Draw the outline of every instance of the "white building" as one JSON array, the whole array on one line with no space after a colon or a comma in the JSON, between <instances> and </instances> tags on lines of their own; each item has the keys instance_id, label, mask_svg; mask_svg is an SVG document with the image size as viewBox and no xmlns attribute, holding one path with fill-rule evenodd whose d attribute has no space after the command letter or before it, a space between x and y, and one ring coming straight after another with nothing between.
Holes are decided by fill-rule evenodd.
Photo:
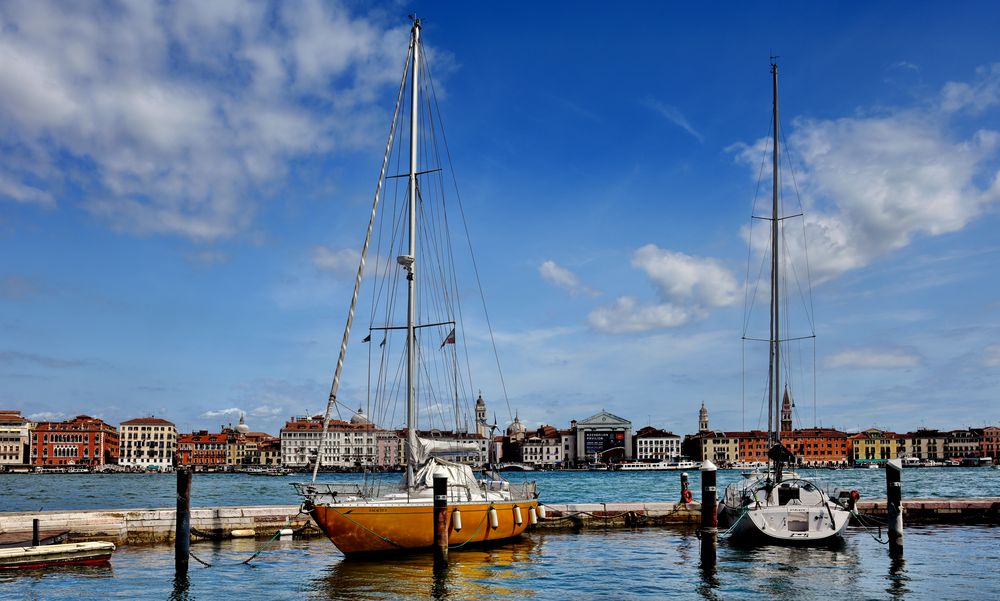
<instances>
[{"instance_id":1,"label":"white building","mask_svg":"<svg viewBox=\"0 0 1000 601\"><path fill-rule=\"evenodd\" d=\"M172 469L174 465L174 456L177 449L177 432L174 424L164 419L151 417L133 419L121 423L119 430L119 465L149 469Z\"/></svg>"},{"instance_id":2,"label":"white building","mask_svg":"<svg viewBox=\"0 0 1000 601\"><path fill-rule=\"evenodd\" d=\"M25 465L27 461L27 451L29 439L30 422L22 416L19 411L0 411L0 466L7 465Z\"/></svg>"},{"instance_id":3,"label":"white building","mask_svg":"<svg viewBox=\"0 0 1000 601\"><path fill-rule=\"evenodd\" d=\"M524 463L545 468L553 468L564 465L566 458L563 446L563 438L559 431L550 426L543 426L534 434L526 438L522 444L522 455Z\"/></svg>"},{"instance_id":4,"label":"white building","mask_svg":"<svg viewBox=\"0 0 1000 601\"><path fill-rule=\"evenodd\" d=\"M324 442L320 466L328 468L345 468L370 467L382 464L384 457L380 457L380 446L383 455L387 452L384 439L377 436L375 426L370 422L361 409L351 417L350 422L339 420L330 420ZM288 421L280 431L282 462L284 467L303 469L311 466L317 454L323 427L323 416L298 416Z\"/></svg>"},{"instance_id":5,"label":"white building","mask_svg":"<svg viewBox=\"0 0 1000 601\"><path fill-rule=\"evenodd\" d=\"M635 435L636 459L640 461L677 461L681 455L681 437L672 433L647 426L639 430Z\"/></svg>"},{"instance_id":6,"label":"white building","mask_svg":"<svg viewBox=\"0 0 1000 601\"><path fill-rule=\"evenodd\" d=\"M596 461L601 463L619 461L625 458L633 458L633 435L631 422L602 409L600 413L578 422L576 430L577 439L576 444L577 457L579 461L592 462Z\"/></svg>"}]
</instances>

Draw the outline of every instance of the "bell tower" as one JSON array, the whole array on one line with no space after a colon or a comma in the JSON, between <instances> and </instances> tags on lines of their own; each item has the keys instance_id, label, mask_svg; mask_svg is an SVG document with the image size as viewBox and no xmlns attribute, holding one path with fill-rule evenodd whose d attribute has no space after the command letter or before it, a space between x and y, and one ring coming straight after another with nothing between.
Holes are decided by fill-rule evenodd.
<instances>
[{"instance_id":1,"label":"bell tower","mask_svg":"<svg viewBox=\"0 0 1000 601\"><path fill-rule=\"evenodd\" d=\"M780 431L783 433L792 431L792 409L794 405L790 397L789 391L786 386L781 409L781 420Z\"/></svg>"},{"instance_id":2,"label":"bell tower","mask_svg":"<svg viewBox=\"0 0 1000 601\"><path fill-rule=\"evenodd\" d=\"M481 391L475 405L476 409L476 433L485 438L489 436L489 428L486 421L487 410Z\"/></svg>"},{"instance_id":3,"label":"bell tower","mask_svg":"<svg viewBox=\"0 0 1000 601\"><path fill-rule=\"evenodd\" d=\"M702 402L701 407L699 411L699 432L709 431L709 422L708 411L705 406L704 402Z\"/></svg>"}]
</instances>

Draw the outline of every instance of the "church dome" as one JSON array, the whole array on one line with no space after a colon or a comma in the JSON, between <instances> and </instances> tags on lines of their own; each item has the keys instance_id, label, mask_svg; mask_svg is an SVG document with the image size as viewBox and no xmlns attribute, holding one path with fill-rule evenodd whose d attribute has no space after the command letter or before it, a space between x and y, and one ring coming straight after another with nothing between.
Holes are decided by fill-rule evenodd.
<instances>
[{"instance_id":1,"label":"church dome","mask_svg":"<svg viewBox=\"0 0 1000 601\"><path fill-rule=\"evenodd\" d=\"M238 424L235 429L238 433L245 434L250 433L250 427L245 423L244 414L241 413L240 419Z\"/></svg>"},{"instance_id":2,"label":"church dome","mask_svg":"<svg viewBox=\"0 0 1000 601\"><path fill-rule=\"evenodd\" d=\"M512 436L525 433L526 427L520 422L518 417L516 415L514 422L508 427L507 432L508 436Z\"/></svg>"},{"instance_id":3,"label":"church dome","mask_svg":"<svg viewBox=\"0 0 1000 601\"><path fill-rule=\"evenodd\" d=\"M363 425L371 422L360 407L357 412L351 418L350 423L356 425Z\"/></svg>"}]
</instances>

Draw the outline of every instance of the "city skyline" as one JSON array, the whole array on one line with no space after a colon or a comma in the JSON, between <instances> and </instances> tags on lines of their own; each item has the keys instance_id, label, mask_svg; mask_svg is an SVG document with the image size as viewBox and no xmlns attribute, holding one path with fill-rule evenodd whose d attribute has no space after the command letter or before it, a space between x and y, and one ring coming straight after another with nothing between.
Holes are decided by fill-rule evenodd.
<instances>
[{"instance_id":1,"label":"city skyline","mask_svg":"<svg viewBox=\"0 0 1000 601\"><path fill-rule=\"evenodd\" d=\"M420 13L509 395L509 408L485 353L488 337L481 321L466 322L480 389L502 427L517 415L529 427L565 425L602 409L674 432L693 432L702 401L721 431L762 428L757 376L743 386L740 338L750 216L771 107L769 56L779 55L782 126L806 214L817 332L815 406L811 377L796 392L796 427L954 429L1000 422L1000 304L996 274L1000 155L1000 50L991 26L1000 10L993 4L798 6L758 15L751 6L680 7L641 2L617 13L600 4L507 7L501 16L486 6L402 3L373 9L353 4L305 1L276 4L156 3L115 6L16 3L0 7L6 70L1 76L0 244L8 260L0 271L0 408L18 409L37 420L87 414L112 423L155 414L190 432L236 422L243 411L254 430L275 432L289 416L323 413L408 32L407 13ZM340 397L347 406L365 406L364 365L350 357Z\"/></svg>"}]
</instances>

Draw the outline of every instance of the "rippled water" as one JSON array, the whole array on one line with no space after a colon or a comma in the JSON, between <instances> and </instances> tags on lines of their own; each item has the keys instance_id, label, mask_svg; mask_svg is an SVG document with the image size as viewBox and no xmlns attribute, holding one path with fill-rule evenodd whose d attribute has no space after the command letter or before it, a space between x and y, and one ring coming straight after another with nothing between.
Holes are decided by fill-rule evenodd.
<instances>
[{"instance_id":1,"label":"rippled water","mask_svg":"<svg viewBox=\"0 0 1000 601\"><path fill-rule=\"evenodd\" d=\"M175 506L176 478L171 474L0 474L0 512L48 510L171 507ZM511 481L537 480L543 502L554 503L676 501L680 496L679 474L675 472L532 472L507 474ZM285 477L269 477L238 474L196 474L193 481L192 506L222 506L278 504L297 504L298 500L289 482L308 480L307 474L296 474ZM926 468L905 470L903 478L904 497L1000 497L1000 470L984 468ZM835 486L859 490L865 498L885 497L884 470L851 469L847 470L801 470L799 474ZM321 474L320 479L326 481L358 481L362 476L351 474ZM718 473L719 487L740 478L739 471L723 470ZM691 485L697 499L700 483L700 475L690 471ZM387 474L386 482L398 482L399 474Z\"/></svg>"},{"instance_id":2,"label":"rippled water","mask_svg":"<svg viewBox=\"0 0 1000 601\"><path fill-rule=\"evenodd\" d=\"M0 574L0 599L163 599L206 600L251 596L257 599L343 599L360 600L419 599L699 599L1000 599L1000 581L994 568L1000 560L1000 529L977 527L908 528L904 560L890 560L886 548L862 530L851 529L837 548L807 549L775 547L742 550L720 542L715 565L700 559L700 543L691 530L661 528L532 534L505 546L476 550L452 551L448 568L436 571L428 554L404 556L387 561L347 561L324 539L279 542L249 566L240 564L256 550L262 541L242 540L194 544L191 551L213 567L203 567L192 561L187 580L175 581L172 547L120 547L108 568L85 567L16 574Z\"/></svg>"}]
</instances>

